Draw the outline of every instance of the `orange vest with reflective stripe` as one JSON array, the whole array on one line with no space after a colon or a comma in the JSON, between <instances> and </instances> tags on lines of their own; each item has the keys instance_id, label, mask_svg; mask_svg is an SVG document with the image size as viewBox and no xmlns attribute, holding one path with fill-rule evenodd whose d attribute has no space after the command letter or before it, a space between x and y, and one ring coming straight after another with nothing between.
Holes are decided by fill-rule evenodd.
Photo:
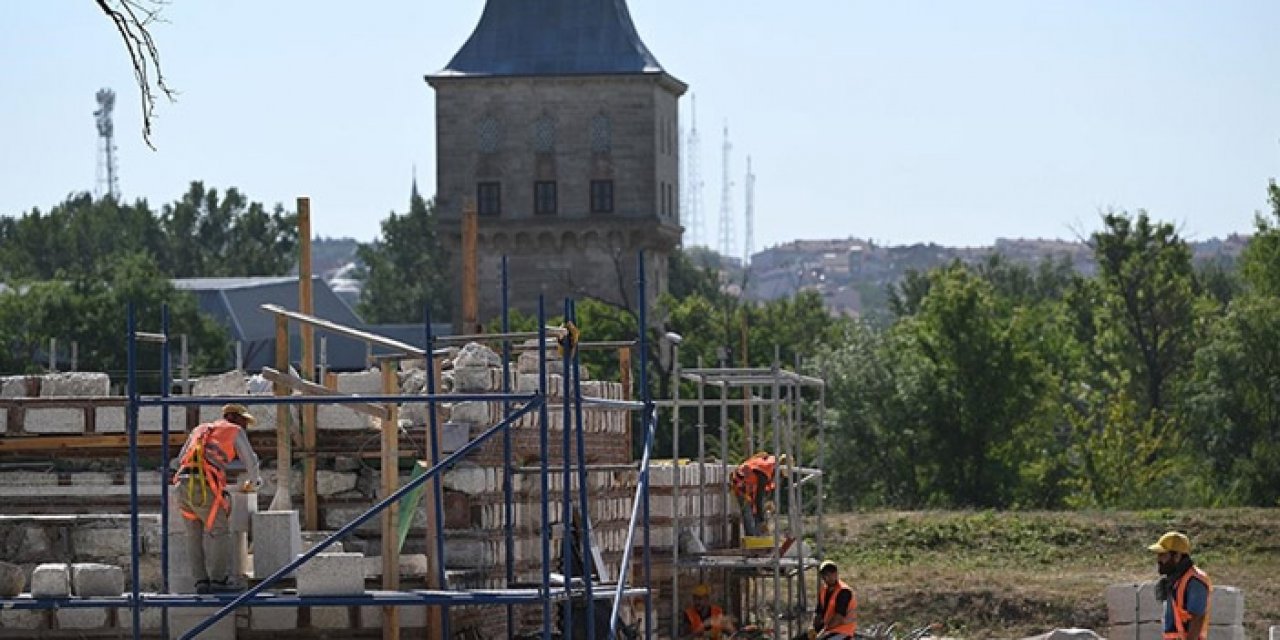
<instances>
[{"instance_id":1,"label":"orange vest with reflective stripe","mask_svg":"<svg viewBox=\"0 0 1280 640\"><path fill-rule=\"evenodd\" d=\"M194 479L198 478L204 485L201 490L207 490L212 501L211 513L219 510L228 511L230 506L225 495L227 466L237 458L235 443L240 434L240 427L224 419L220 419L214 422L201 424L194 429L189 437L191 443L180 463L180 473L186 473ZM214 520L211 516L206 523L206 528L211 528ZM189 519L196 519L193 515L184 511L183 515ZM174 478L174 484L178 483L180 479Z\"/></svg>"},{"instance_id":2,"label":"orange vest with reflective stripe","mask_svg":"<svg viewBox=\"0 0 1280 640\"><path fill-rule=\"evenodd\" d=\"M1196 640L1186 638L1187 627L1193 615L1184 608L1187 584L1193 577L1203 582L1210 597L1206 602L1205 621L1201 629L1199 640L1206 640L1210 623L1209 615L1211 610L1212 585L1207 575L1201 570L1193 565L1183 575L1174 586L1171 602L1174 619L1175 632L1164 632L1163 638L1170 640Z\"/></svg>"},{"instance_id":3,"label":"orange vest with reflective stripe","mask_svg":"<svg viewBox=\"0 0 1280 640\"><path fill-rule=\"evenodd\" d=\"M709 624L705 623L701 616L695 607L690 607L685 610L685 614L689 621L691 632L695 634L705 630L711 632L714 636L726 631L725 622L723 611L720 607L711 604L710 609Z\"/></svg>"},{"instance_id":4,"label":"orange vest with reflective stripe","mask_svg":"<svg viewBox=\"0 0 1280 640\"><path fill-rule=\"evenodd\" d=\"M825 602L825 611L823 619L823 632L835 632L852 638L857 630L856 612L857 604L856 595L850 587L842 581L838 580L834 588L828 589L825 583L820 587L819 596L819 602ZM839 616L836 607L838 596L841 591L849 591L851 595L846 615L851 621L831 627L831 622Z\"/></svg>"},{"instance_id":5,"label":"orange vest with reflective stripe","mask_svg":"<svg viewBox=\"0 0 1280 640\"><path fill-rule=\"evenodd\" d=\"M765 492L773 491L775 487L774 478L776 467L776 458L771 455L758 455L748 459L738 466L732 474L733 488L737 494L751 500L755 499L757 492L761 489L760 482L760 474L766 479L763 488Z\"/></svg>"}]
</instances>

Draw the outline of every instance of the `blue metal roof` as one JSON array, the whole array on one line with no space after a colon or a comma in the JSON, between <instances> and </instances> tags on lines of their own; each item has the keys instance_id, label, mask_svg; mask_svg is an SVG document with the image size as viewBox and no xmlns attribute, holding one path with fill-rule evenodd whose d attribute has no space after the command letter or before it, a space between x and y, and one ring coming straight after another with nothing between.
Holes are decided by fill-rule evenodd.
<instances>
[{"instance_id":1,"label":"blue metal roof","mask_svg":"<svg viewBox=\"0 0 1280 640\"><path fill-rule=\"evenodd\" d=\"M438 76L527 76L595 74L657 74L665 72L641 40L632 21L625 0L487 0L480 22L468 40Z\"/></svg>"}]
</instances>

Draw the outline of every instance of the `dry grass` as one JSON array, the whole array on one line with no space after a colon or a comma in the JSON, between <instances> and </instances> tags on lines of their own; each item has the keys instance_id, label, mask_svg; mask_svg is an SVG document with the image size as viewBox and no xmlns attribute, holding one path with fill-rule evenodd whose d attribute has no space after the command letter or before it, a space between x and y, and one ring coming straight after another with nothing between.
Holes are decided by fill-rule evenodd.
<instances>
[{"instance_id":1,"label":"dry grass","mask_svg":"<svg viewBox=\"0 0 1280 640\"><path fill-rule=\"evenodd\" d=\"M1144 548L1166 530L1182 530L1192 537L1196 562L1209 573L1215 584L1236 586L1245 591L1247 637L1266 637L1268 625L1280 622L1280 509L1234 509L1230 510L1121 512L882 512L838 515L827 519L828 556L842 564L842 576L852 579L858 590L863 623L896 621L912 626L935 622L944 623L947 635L969 638L1019 638L1063 627L1089 627L1106 635L1107 616L1103 592L1109 583L1149 581L1155 578L1154 559Z\"/></svg>"}]
</instances>

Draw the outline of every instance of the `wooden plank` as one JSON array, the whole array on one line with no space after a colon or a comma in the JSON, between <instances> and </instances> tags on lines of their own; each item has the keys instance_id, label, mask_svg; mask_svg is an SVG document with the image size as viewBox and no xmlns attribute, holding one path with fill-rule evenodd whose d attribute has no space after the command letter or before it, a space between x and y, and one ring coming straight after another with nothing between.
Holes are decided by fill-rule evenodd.
<instances>
[{"instance_id":1,"label":"wooden plank","mask_svg":"<svg viewBox=\"0 0 1280 640\"><path fill-rule=\"evenodd\" d=\"M388 416L381 429L381 497L389 496L399 488L398 465L398 407L393 402L386 405ZM399 553L398 540L395 534L398 518L399 502L390 504L382 513L381 527L382 587L386 590L393 591L399 589ZM386 606L383 610L383 640L400 640L398 607ZM399 387L394 365L383 362L382 373L382 393L391 394L398 393Z\"/></svg>"},{"instance_id":2,"label":"wooden plank","mask_svg":"<svg viewBox=\"0 0 1280 640\"><path fill-rule=\"evenodd\" d=\"M29 452L54 452L64 450L128 448L128 434L92 435L10 437L0 439L0 453ZM159 448L162 443L162 434L138 434L137 439L139 448ZM185 434L170 434L170 444L181 447L185 440Z\"/></svg>"},{"instance_id":3,"label":"wooden plank","mask_svg":"<svg viewBox=\"0 0 1280 640\"><path fill-rule=\"evenodd\" d=\"M276 304L264 304L259 307L264 311L309 325L326 332L351 338L393 350L411 354L418 357L425 357L426 351L410 344L322 319L309 314L305 314L288 310ZM448 355L448 350L438 350L439 355Z\"/></svg>"},{"instance_id":4,"label":"wooden plank","mask_svg":"<svg viewBox=\"0 0 1280 640\"><path fill-rule=\"evenodd\" d=\"M464 201L461 226L462 236L462 318L461 333L480 333L481 329L478 320L478 272L477 268L478 220L476 204L473 199L467 197Z\"/></svg>"},{"instance_id":5,"label":"wooden plank","mask_svg":"<svg viewBox=\"0 0 1280 640\"><path fill-rule=\"evenodd\" d=\"M631 360L631 350L629 347L619 348L620 381L622 386L623 399L628 401L632 399Z\"/></svg>"},{"instance_id":6,"label":"wooden plank","mask_svg":"<svg viewBox=\"0 0 1280 640\"><path fill-rule=\"evenodd\" d=\"M276 406L277 487L269 508L276 511L291 510L291 469L292 459L290 437L288 429L289 417L289 409L287 405L282 404ZM283 316L275 316L275 363L278 370L288 370L290 348L288 330L288 319ZM277 396L288 395L289 391L285 386L277 382L273 386L273 393Z\"/></svg>"},{"instance_id":7,"label":"wooden plank","mask_svg":"<svg viewBox=\"0 0 1280 640\"><path fill-rule=\"evenodd\" d=\"M261 373L263 377L273 382L277 382L305 395L319 395L333 397L353 397L353 396L339 392L331 388L303 380L290 374L284 373L268 367L264 367ZM380 420L387 420L387 413L384 406L368 403L344 404L341 405L362 414L371 416Z\"/></svg>"},{"instance_id":8,"label":"wooden plank","mask_svg":"<svg viewBox=\"0 0 1280 640\"><path fill-rule=\"evenodd\" d=\"M317 490L316 437L316 426L317 406L305 404L301 409L303 445L304 523L306 531L319 530ZM314 306L311 255L311 221L309 196L297 197L299 228L299 308L302 313L314 315ZM313 327L304 324L300 327L302 344L301 379L313 382L315 375L315 349Z\"/></svg>"}]
</instances>

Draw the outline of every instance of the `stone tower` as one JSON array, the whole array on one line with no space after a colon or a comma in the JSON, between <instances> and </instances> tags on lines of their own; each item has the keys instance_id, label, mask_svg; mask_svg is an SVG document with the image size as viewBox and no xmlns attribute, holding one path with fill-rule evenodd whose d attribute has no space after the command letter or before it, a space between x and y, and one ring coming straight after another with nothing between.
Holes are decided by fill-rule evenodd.
<instances>
[{"instance_id":1,"label":"stone tower","mask_svg":"<svg viewBox=\"0 0 1280 640\"><path fill-rule=\"evenodd\" d=\"M426 78L436 93L437 206L440 239L452 256L453 282L461 283L461 213L468 198L477 205L479 308L481 322L499 315L501 256L508 256L511 307L535 313L539 294L545 294L549 316L559 314L564 296L600 298L635 309L636 254L645 250L649 303L667 286L667 258L679 244L682 231L678 215L678 100L688 87L664 70L639 37L624 0L488 0L476 30L444 69ZM461 286L454 288L454 326L461 327Z\"/></svg>"}]
</instances>

